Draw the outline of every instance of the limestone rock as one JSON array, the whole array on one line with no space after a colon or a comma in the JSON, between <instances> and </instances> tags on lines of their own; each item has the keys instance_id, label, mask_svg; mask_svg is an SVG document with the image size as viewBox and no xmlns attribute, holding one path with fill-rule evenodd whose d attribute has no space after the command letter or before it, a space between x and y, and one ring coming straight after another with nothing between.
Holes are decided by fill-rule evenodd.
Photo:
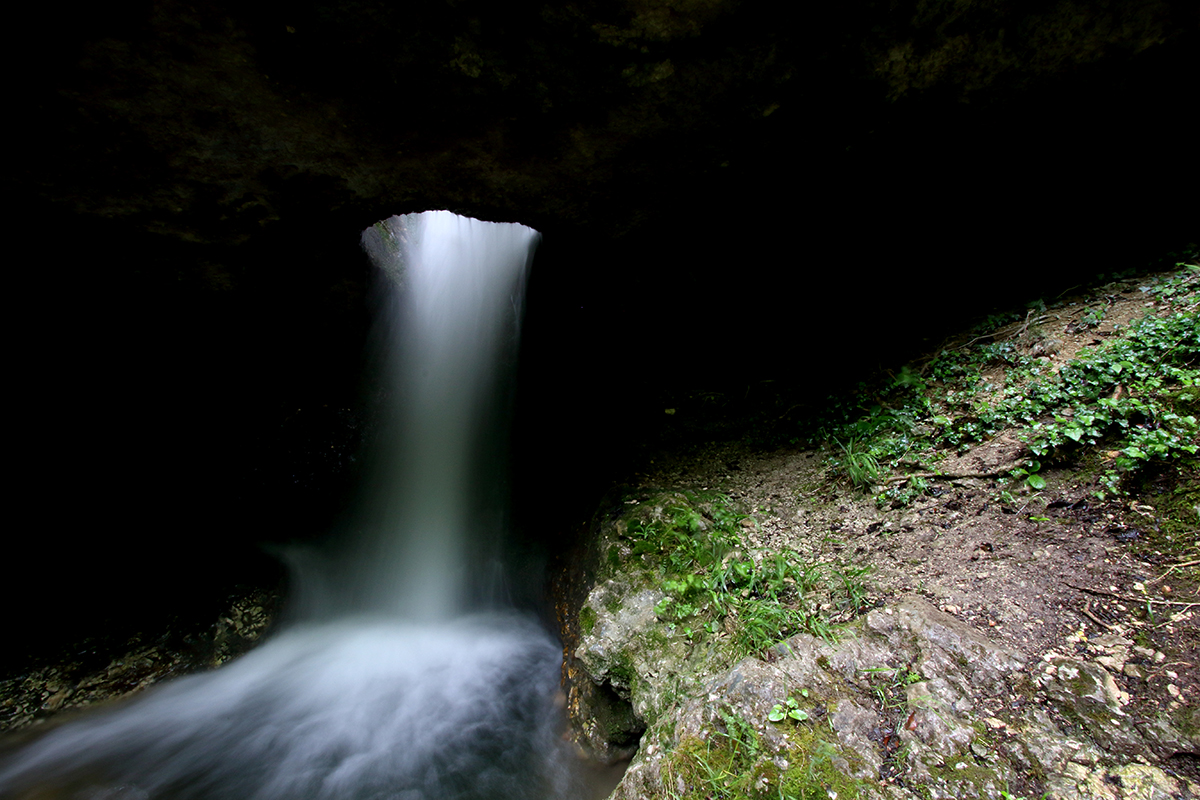
<instances>
[{"instance_id":1,"label":"limestone rock","mask_svg":"<svg viewBox=\"0 0 1200 800\"><path fill-rule=\"evenodd\" d=\"M866 797L911 797L917 786L926 797L1002 799L1031 775L1042 775L1049 798L1171 798L1195 788L1144 762L1110 766L1113 756L1146 760L1192 745L1166 720L1137 725L1121 710L1122 696L1111 674L1096 662L1054 658L1034 684L1025 679L1025 660L916 596L874 611L844 631L836 644L802 633L767 652L768 661L746 657L698 685L680 684L678 672L691 664L684 649L673 645L653 613L654 591L631 588L622 596L619 582L607 581L588 597L598 619L578 652L593 680L629 688L634 712L651 725L614 799L666 797L686 791L673 751L689 742L716 741L753 730L760 761L746 768L777 776L787 770L769 764L789 764L811 749ZM1030 704L1001 718L979 714L981 704L1002 708L1016 692L1041 691L1050 705ZM804 719L770 722L771 710L791 697ZM908 789L878 784L881 776L903 772ZM627 680L619 665L628 665L638 673Z\"/></svg>"}]
</instances>

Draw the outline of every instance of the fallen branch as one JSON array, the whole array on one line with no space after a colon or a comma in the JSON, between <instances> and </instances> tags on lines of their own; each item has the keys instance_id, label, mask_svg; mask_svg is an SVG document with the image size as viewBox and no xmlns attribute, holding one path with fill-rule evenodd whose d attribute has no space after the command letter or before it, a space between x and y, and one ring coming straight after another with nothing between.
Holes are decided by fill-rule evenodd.
<instances>
[{"instance_id":1,"label":"fallen branch","mask_svg":"<svg viewBox=\"0 0 1200 800\"><path fill-rule=\"evenodd\" d=\"M1090 609L1090 601L1087 601L1082 612L1088 619L1101 626L1110 630L1117 630L1116 626L1107 623L1097 617Z\"/></svg>"},{"instance_id":2,"label":"fallen branch","mask_svg":"<svg viewBox=\"0 0 1200 800\"><path fill-rule=\"evenodd\" d=\"M1034 311L1030 310L1023 321L1008 324L990 333L981 335L953 349L962 350L977 342L987 339L991 339L995 341L1004 341L1019 337L1024 334L1030 325L1041 323L1057 316L1052 314L1044 314L1036 318L1031 318Z\"/></svg>"},{"instance_id":3,"label":"fallen branch","mask_svg":"<svg viewBox=\"0 0 1200 800\"><path fill-rule=\"evenodd\" d=\"M1064 582L1068 586L1077 590L1096 596L1108 597L1136 604L1146 603L1156 605L1173 606L1187 608L1200 606L1200 602L1186 602L1154 599L1146 597L1132 597L1101 590L1094 589Z\"/></svg>"},{"instance_id":4,"label":"fallen branch","mask_svg":"<svg viewBox=\"0 0 1200 800\"><path fill-rule=\"evenodd\" d=\"M1173 565L1164 573L1158 577L1146 582L1147 585L1160 581L1169 576L1173 572L1178 569L1187 567L1200 565L1200 559L1198 559Z\"/></svg>"},{"instance_id":5,"label":"fallen branch","mask_svg":"<svg viewBox=\"0 0 1200 800\"><path fill-rule=\"evenodd\" d=\"M884 483L897 483L917 478L931 478L950 481L962 479L975 478L991 478L1000 477L1008 473L1008 469L985 473L964 473L960 474L927 472L916 473L888 478Z\"/></svg>"}]
</instances>

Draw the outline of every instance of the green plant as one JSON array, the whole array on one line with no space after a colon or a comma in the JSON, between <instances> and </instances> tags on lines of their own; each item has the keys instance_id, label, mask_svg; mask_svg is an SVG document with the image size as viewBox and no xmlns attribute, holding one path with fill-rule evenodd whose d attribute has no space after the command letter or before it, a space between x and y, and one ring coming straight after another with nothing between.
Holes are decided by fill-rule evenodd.
<instances>
[{"instance_id":1,"label":"green plant","mask_svg":"<svg viewBox=\"0 0 1200 800\"><path fill-rule=\"evenodd\" d=\"M1022 336L1032 335L1043 318L1044 302L1032 303L1027 313L988 318L965 344L944 349L919 370L910 365L891 378L872 385L862 382L850 395L830 398L824 413L813 422L810 442L837 442L831 461L856 489L874 484L905 460L910 451L931 455L938 447L962 451L1004 429L1015 429L1036 458L1018 474L1034 490L1045 487L1039 470L1052 461L1074 459L1085 448L1101 448L1109 454L1099 479L1100 496L1121 492L1128 479L1152 463L1194 467L1200 446L1200 315L1200 265L1177 260L1175 274L1157 279L1141 289L1157 300L1154 311L1115 332L1120 333L1096 348L1085 348L1057 370L1025 354L1017 345ZM906 506L927 489L914 479L884 488L876 498L877 506ZM1076 332L1099 323L1106 313L1103 305L1086 310L1074 324ZM990 378L997 369L1003 369L1003 381ZM1189 250L1183 258L1195 260L1198 253Z\"/></svg>"},{"instance_id":2,"label":"green plant","mask_svg":"<svg viewBox=\"0 0 1200 800\"><path fill-rule=\"evenodd\" d=\"M749 723L723 709L718 709L719 724L709 738L685 737L668 756L663 765L665 793L673 800L827 800L855 800L863 795L862 784L839 767L849 756L835 744L822 738L818 726L796 726L788 733L792 743L784 753L786 764L780 767L780 760L765 757L757 733Z\"/></svg>"},{"instance_id":3,"label":"green plant","mask_svg":"<svg viewBox=\"0 0 1200 800\"><path fill-rule=\"evenodd\" d=\"M1009 473L1014 477L1020 478L1024 477L1027 484L1032 488L1039 491L1045 488L1046 484L1044 477L1038 474L1042 466L1040 462L1035 460L1028 460L1024 467L1014 469Z\"/></svg>"},{"instance_id":4,"label":"green plant","mask_svg":"<svg viewBox=\"0 0 1200 800\"><path fill-rule=\"evenodd\" d=\"M768 715L768 719L773 722L780 722L786 719L790 719L799 722L806 721L809 717L808 713L799 707L799 702L794 696L790 696L782 703L776 703L772 708ZM804 688L801 692L802 697L808 697L808 691Z\"/></svg>"},{"instance_id":5,"label":"green plant","mask_svg":"<svg viewBox=\"0 0 1200 800\"><path fill-rule=\"evenodd\" d=\"M866 609L868 594L865 578L873 571L873 567L867 566L856 568L848 567L844 569L835 570L834 573L841 585L843 600L843 607L856 614Z\"/></svg>"},{"instance_id":6,"label":"green plant","mask_svg":"<svg viewBox=\"0 0 1200 800\"><path fill-rule=\"evenodd\" d=\"M691 642L701 636L717 636L727 628L739 653L760 653L802 630L827 639L833 639L833 621L819 609L834 608L846 619L865 608L865 570L851 569L829 574L814 565L805 565L788 552L778 552L760 562L744 555L737 523L745 517L732 511L730 499L715 493L687 495L665 508L657 516L629 519L624 531L632 553L644 568L657 572L664 595L654 607L658 618L679 628ZM818 602L814 595L828 596L830 602Z\"/></svg>"},{"instance_id":7,"label":"green plant","mask_svg":"<svg viewBox=\"0 0 1200 800\"><path fill-rule=\"evenodd\" d=\"M849 439L845 443L835 440L841 448L843 453L841 463L854 488L865 488L878 480L880 473L879 465L875 456L854 439Z\"/></svg>"},{"instance_id":8,"label":"green plant","mask_svg":"<svg viewBox=\"0 0 1200 800\"><path fill-rule=\"evenodd\" d=\"M896 508L908 507L915 500L929 493L930 485L926 478L917 476L889 486L875 498L877 507L882 510L887 507Z\"/></svg>"},{"instance_id":9,"label":"green plant","mask_svg":"<svg viewBox=\"0 0 1200 800\"><path fill-rule=\"evenodd\" d=\"M872 667L859 670L873 677L885 677L882 681L872 682L872 689L882 709L897 709L903 707L907 701L905 691L906 687L926 679L919 673L907 667Z\"/></svg>"}]
</instances>

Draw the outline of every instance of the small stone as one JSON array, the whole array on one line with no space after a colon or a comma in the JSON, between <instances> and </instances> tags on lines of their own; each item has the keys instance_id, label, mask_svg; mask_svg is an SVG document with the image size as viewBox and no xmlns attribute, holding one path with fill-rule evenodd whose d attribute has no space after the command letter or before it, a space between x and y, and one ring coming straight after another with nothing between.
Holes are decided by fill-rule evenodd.
<instances>
[{"instance_id":1,"label":"small stone","mask_svg":"<svg viewBox=\"0 0 1200 800\"><path fill-rule=\"evenodd\" d=\"M1007 727L1005 722L995 717L989 717L984 720L985 724L989 727L995 730L1003 729Z\"/></svg>"},{"instance_id":2,"label":"small stone","mask_svg":"<svg viewBox=\"0 0 1200 800\"><path fill-rule=\"evenodd\" d=\"M71 689L62 689L44 701L42 708L49 711L57 711L71 693ZM1169 689L1175 687L1171 686Z\"/></svg>"},{"instance_id":3,"label":"small stone","mask_svg":"<svg viewBox=\"0 0 1200 800\"><path fill-rule=\"evenodd\" d=\"M1077 763L1074 759L1065 765L1062 770L1065 775L1076 781L1081 781L1086 780L1090 772L1085 764ZM1082 752L1076 754L1075 758L1084 757L1087 755Z\"/></svg>"},{"instance_id":4,"label":"small stone","mask_svg":"<svg viewBox=\"0 0 1200 800\"><path fill-rule=\"evenodd\" d=\"M1144 679L1144 673L1135 665L1126 663L1122 670L1123 674L1131 678L1140 679Z\"/></svg>"},{"instance_id":5,"label":"small stone","mask_svg":"<svg viewBox=\"0 0 1200 800\"><path fill-rule=\"evenodd\" d=\"M1174 684L1172 683L1167 685L1167 691L1169 695L1173 698L1177 700L1181 698L1181 690Z\"/></svg>"}]
</instances>

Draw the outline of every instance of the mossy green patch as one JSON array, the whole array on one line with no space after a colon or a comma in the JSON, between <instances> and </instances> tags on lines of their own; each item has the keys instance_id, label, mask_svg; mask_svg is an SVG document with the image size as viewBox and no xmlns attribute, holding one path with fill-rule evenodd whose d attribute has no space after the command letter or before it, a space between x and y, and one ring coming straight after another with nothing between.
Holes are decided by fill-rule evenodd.
<instances>
[{"instance_id":1,"label":"mossy green patch","mask_svg":"<svg viewBox=\"0 0 1200 800\"><path fill-rule=\"evenodd\" d=\"M1161 525L1171 534L1180 547L1195 549L1197 544L1194 533L1200 526L1200 470L1194 462L1187 471L1180 473L1178 483L1168 492L1158 497L1155 505Z\"/></svg>"},{"instance_id":2,"label":"mossy green patch","mask_svg":"<svg viewBox=\"0 0 1200 800\"><path fill-rule=\"evenodd\" d=\"M1008 784L995 770L981 765L969 757L961 756L947 759L943 765L930 767L931 778L953 792L954 796L961 798L986 798L1000 796L1008 792Z\"/></svg>"},{"instance_id":3,"label":"mossy green patch","mask_svg":"<svg viewBox=\"0 0 1200 800\"><path fill-rule=\"evenodd\" d=\"M615 688L630 691L637 676L628 652L621 651L614 656L613 661L608 670L610 681Z\"/></svg>"},{"instance_id":4,"label":"mossy green patch","mask_svg":"<svg viewBox=\"0 0 1200 800\"><path fill-rule=\"evenodd\" d=\"M831 570L801 563L792 552L776 552L771 559L755 559L745 547L739 522L747 518L735 511L731 500L717 492L673 492L641 500L615 527L625 561L620 570L626 575L644 575L659 583L665 594L655 610L660 620L680 625L691 642L728 631L744 655L759 653L800 630L831 639L834 624L853 617L866 607L865 567Z\"/></svg>"},{"instance_id":5,"label":"mossy green patch","mask_svg":"<svg viewBox=\"0 0 1200 800\"><path fill-rule=\"evenodd\" d=\"M757 732L739 716L723 711L720 724L707 739L686 738L670 753L664 767L664 781L676 800L732 800L739 797L761 800L826 800L830 797L851 800L864 796L863 783L852 776L856 768L848 759L858 757L818 734L820 727L801 724L789 733L791 744L779 753L766 753Z\"/></svg>"},{"instance_id":6,"label":"mossy green patch","mask_svg":"<svg viewBox=\"0 0 1200 800\"><path fill-rule=\"evenodd\" d=\"M579 617L580 629L584 635L590 635L594 629L595 624L597 620L597 615L595 610L588 605L585 605L581 608Z\"/></svg>"},{"instance_id":7,"label":"mossy green patch","mask_svg":"<svg viewBox=\"0 0 1200 800\"><path fill-rule=\"evenodd\" d=\"M615 572L621 568L621 552L619 546L612 545L608 547L605 559L605 564L610 572Z\"/></svg>"}]
</instances>

